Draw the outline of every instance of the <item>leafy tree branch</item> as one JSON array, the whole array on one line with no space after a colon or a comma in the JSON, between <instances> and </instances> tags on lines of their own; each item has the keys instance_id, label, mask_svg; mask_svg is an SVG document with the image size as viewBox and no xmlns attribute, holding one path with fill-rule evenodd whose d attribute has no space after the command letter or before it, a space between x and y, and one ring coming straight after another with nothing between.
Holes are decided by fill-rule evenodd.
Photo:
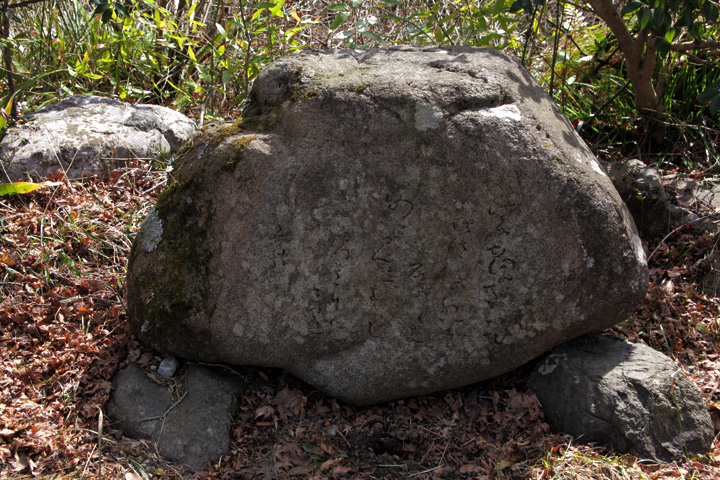
<instances>
[{"instance_id":1,"label":"leafy tree branch","mask_svg":"<svg viewBox=\"0 0 720 480\"><path fill-rule=\"evenodd\" d=\"M677 59L677 53L698 56L720 56L720 41L713 37L711 28L719 18L717 0L632 0L628 2L609 0L584 0L579 7L586 7L604 22L616 39L625 61L628 78L632 86L636 110L648 120L651 128L658 127L663 123L666 110L663 96L667 78ZM522 10L530 13L535 5L544 4L544 0L517 0L510 11ZM720 97L717 101L707 94L700 99L711 99L711 112L716 113L720 104ZM563 0L558 0L557 8L563 8Z\"/></svg>"}]
</instances>

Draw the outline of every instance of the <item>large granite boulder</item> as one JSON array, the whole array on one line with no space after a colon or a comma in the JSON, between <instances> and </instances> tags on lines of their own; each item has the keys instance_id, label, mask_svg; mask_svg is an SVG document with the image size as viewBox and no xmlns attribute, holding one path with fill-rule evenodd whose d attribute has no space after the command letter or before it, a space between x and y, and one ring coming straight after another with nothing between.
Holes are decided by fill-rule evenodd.
<instances>
[{"instance_id":1,"label":"large granite boulder","mask_svg":"<svg viewBox=\"0 0 720 480\"><path fill-rule=\"evenodd\" d=\"M27 116L26 123L10 128L0 143L0 159L4 168L3 176L7 175L11 181L46 178L50 173L65 172L71 178L79 178L89 175L107 176L112 170L137 160L150 161L169 157L185 143L196 131L196 124L184 115L165 107L150 105L134 105L117 100L94 96L76 95L49 105Z\"/></svg>"},{"instance_id":2,"label":"large granite boulder","mask_svg":"<svg viewBox=\"0 0 720 480\"><path fill-rule=\"evenodd\" d=\"M713 424L698 387L687 379L671 359L647 346L605 336L579 339L556 348L539 363L531 374L529 384L540 400L547 420L554 430L572 435L585 442L599 442L620 452L661 461L674 461L686 456L704 455L711 449L714 436Z\"/></svg>"},{"instance_id":3,"label":"large granite boulder","mask_svg":"<svg viewBox=\"0 0 720 480\"><path fill-rule=\"evenodd\" d=\"M163 193L138 234L131 253L127 277L129 318L140 339L169 354L208 361L281 367L330 394L354 404L367 404L465 385L505 373L567 340L623 321L645 294L648 280L645 257L629 213L597 161L539 85L518 63L492 49L458 48L399 48L364 51L312 51L281 59L265 69L255 83L245 117L232 126L206 128L179 157L174 182Z\"/></svg>"}]
</instances>

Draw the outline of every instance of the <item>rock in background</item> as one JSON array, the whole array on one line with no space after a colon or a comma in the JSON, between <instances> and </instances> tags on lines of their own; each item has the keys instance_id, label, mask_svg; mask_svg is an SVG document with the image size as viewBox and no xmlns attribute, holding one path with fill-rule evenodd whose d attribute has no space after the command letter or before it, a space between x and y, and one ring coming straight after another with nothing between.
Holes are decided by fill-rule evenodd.
<instances>
[{"instance_id":1,"label":"rock in background","mask_svg":"<svg viewBox=\"0 0 720 480\"><path fill-rule=\"evenodd\" d=\"M661 176L657 170L635 158L623 163L619 162L600 161L601 166L606 170L619 194L628 207L643 239L650 240L660 240L675 229L690 225L713 232L718 230L718 215L702 216L695 213L701 204L705 210L711 209L717 212L720 207L720 186L708 185L681 175L673 174ZM673 192L672 199L668 196L667 191Z\"/></svg>"},{"instance_id":2,"label":"rock in background","mask_svg":"<svg viewBox=\"0 0 720 480\"><path fill-rule=\"evenodd\" d=\"M632 159L624 163L600 161L601 165L608 173L620 195L628 207L639 229L642 239L647 241L651 251L667 236L680 231L683 227L688 226L707 231L709 235L716 235L720 227L720 186L711 182L695 180L675 173L662 176L653 168L636 159ZM715 248L709 252L707 261L710 270L698 279L701 288L716 296L720 295L720 249Z\"/></svg>"},{"instance_id":3,"label":"rock in background","mask_svg":"<svg viewBox=\"0 0 720 480\"><path fill-rule=\"evenodd\" d=\"M0 157L7 177L3 181L22 181L28 178L43 179L54 172L66 172L69 178L79 178L89 175L107 176L113 169L124 166L135 160L151 161L169 157L185 143L196 131L195 123L186 116L167 108L153 105L135 105L103 97L77 95L49 105L26 117L27 123L10 128L0 144Z\"/></svg>"},{"instance_id":4,"label":"rock in background","mask_svg":"<svg viewBox=\"0 0 720 480\"><path fill-rule=\"evenodd\" d=\"M644 254L629 213L595 158L535 80L513 60L494 50L455 47L439 48L398 47L384 50L309 52L285 58L264 69L254 86L245 118L233 126L207 128L178 159L175 181L162 195L140 231L131 253L127 278L129 318L140 338L160 351L182 357L241 364L281 367L336 397L357 404L368 404L460 386L503 374L573 337L611 326L626 317L646 293L648 275Z\"/></svg>"},{"instance_id":5,"label":"rock in background","mask_svg":"<svg viewBox=\"0 0 720 480\"><path fill-rule=\"evenodd\" d=\"M529 385L535 392L542 405L547 421L555 431L569 434L584 442L598 442L619 452L661 461L675 461L685 456L704 455L710 450L714 436L714 428L699 390L669 358L647 346L605 336L580 339L556 348L537 364L530 377Z\"/></svg>"},{"instance_id":6,"label":"rock in background","mask_svg":"<svg viewBox=\"0 0 720 480\"><path fill-rule=\"evenodd\" d=\"M636 225L643 239L661 237L670 232L671 216L667 208L668 204L668 199L663 186L661 177L655 169L647 166L639 160L632 159L624 163L599 161L607 172L617 190L633 216Z\"/></svg>"}]
</instances>

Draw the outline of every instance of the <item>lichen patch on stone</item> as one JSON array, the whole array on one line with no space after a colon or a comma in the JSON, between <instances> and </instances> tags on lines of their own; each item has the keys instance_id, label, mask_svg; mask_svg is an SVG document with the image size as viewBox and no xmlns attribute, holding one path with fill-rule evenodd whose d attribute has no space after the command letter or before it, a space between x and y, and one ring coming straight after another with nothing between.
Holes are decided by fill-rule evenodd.
<instances>
[{"instance_id":1,"label":"lichen patch on stone","mask_svg":"<svg viewBox=\"0 0 720 480\"><path fill-rule=\"evenodd\" d=\"M138 236L138 242L145 252L153 252L161 240L163 231L162 222L156 209L151 208L150 212L142 226Z\"/></svg>"},{"instance_id":2,"label":"lichen patch on stone","mask_svg":"<svg viewBox=\"0 0 720 480\"><path fill-rule=\"evenodd\" d=\"M633 234L632 239L634 251L639 264L647 264L647 259L643 248L641 239L637 234Z\"/></svg>"},{"instance_id":3,"label":"lichen patch on stone","mask_svg":"<svg viewBox=\"0 0 720 480\"><path fill-rule=\"evenodd\" d=\"M606 173L604 171L597 162L598 161L592 160L591 161L591 165L593 169L594 170L599 174L603 176L606 176Z\"/></svg>"},{"instance_id":4,"label":"lichen patch on stone","mask_svg":"<svg viewBox=\"0 0 720 480\"><path fill-rule=\"evenodd\" d=\"M415 104L415 128L420 131L425 131L437 128L441 124L443 117L443 112L437 105L420 102Z\"/></svg>"},{"instance_id":5,"label":"lichen patch on stone","mask_svg":"<svg viewBox=\"0 0 720 480\"><path fill-rule=\"evenodd\" d=\"M523 118L519 109L516 105L502 105L497 107L485 109L482 109L479 111L481 115L485 116L489 116L496 117L502 120L509 121L519 121Z\"/></svg>"}]
</instances>

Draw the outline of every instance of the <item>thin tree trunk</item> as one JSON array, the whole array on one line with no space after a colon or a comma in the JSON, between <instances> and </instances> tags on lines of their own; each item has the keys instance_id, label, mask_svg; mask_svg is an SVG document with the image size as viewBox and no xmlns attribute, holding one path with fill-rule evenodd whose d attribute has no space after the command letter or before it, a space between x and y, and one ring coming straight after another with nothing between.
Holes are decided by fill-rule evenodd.
<instances>
[{"instance_id":1,"label":"thin tree trunk","mask_svg":"<svg viewBox=\"0 0 720 480\"><path fill-rule=\"evenodd\" d=\"M612 0L586 0L593 10L605 23L618 40L619 45L624 57L629 78L634 94L636 107L641 116L646 120L647 126L653 137L659 139L664 136L663 118L665 110L661 95L653 82L653 78L657 57L654 45L655 41L651 34L645 30L638 32L635 37L629 32L616 7Z\"/></svg>"}]
</instances>

